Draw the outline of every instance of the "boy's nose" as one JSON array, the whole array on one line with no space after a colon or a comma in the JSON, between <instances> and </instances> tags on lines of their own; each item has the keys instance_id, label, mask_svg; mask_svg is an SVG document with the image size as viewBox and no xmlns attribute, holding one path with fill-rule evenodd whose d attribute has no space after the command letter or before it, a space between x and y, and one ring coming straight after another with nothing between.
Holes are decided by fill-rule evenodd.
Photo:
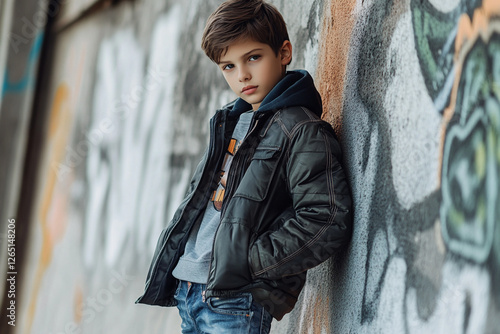
<instances>
[{"instance_id":1,"label":"boy's nose","mask_svg":"<svg viewBox=\"0 0 500 334\"><path fill-rule=\"evenodd\" d=\"M239 81L241 82L248 81L251 77L250 72L245 69L240 69L239 74Z\"/></svg>"}]
</instances>

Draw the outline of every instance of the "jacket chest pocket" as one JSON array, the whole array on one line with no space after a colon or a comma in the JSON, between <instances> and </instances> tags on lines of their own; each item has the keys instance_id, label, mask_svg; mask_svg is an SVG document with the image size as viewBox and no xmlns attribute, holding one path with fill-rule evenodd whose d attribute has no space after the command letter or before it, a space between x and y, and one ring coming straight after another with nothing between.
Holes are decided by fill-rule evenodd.
<instances>
[{"instance_id":1,"label":"jacket chest pocket","mask_svg":"<svg viewBox=\"0 0 500 334\"><path fill-rule=\"evenodd\" d=\"M266 196L275 174L279 163L282 151L280 147L268 147L258 147L255 152L247 169L234 195L236 197L242 197L257 201L262 201Z\"/></svg>"}]
</instances>

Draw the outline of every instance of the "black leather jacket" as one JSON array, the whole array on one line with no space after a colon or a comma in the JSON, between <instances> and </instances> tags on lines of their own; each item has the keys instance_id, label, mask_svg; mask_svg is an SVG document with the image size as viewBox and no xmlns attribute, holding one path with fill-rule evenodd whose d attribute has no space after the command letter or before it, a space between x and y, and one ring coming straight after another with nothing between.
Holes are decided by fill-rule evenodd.
<instances>
[{"instance_id":1,"label":"black leather jacket","mask_svg":"<svg viewBox=\"0 0 500 334\"><path fill-rule=\"evenodd\" d=\"M348 243L352 229L351 195L341 164L341 150L331 126L320 119L321 104L309 74L303 70L289 73L272 91L255 114L248 134L233 159L229 174L221 215L221 221L215 236L205 298L230 296L249 291L257 302L263 305L278 320L292 309L305 282L306 271L326 260L336 251ZM169 224L161 233L148 274L145 293L135 302L163 306L175 306L177 301L173 297L177 283L171 273L183 251L190 231L197 220L201 219L210 195L218 184L218 174L225 151L240 113L249 109L241 99L216 112L210 123L210 144L194 175L187 195ZM295 98L300 105L292 106ZM301 93L295 97L297 88Z\"/></svg>"}]
</instances>

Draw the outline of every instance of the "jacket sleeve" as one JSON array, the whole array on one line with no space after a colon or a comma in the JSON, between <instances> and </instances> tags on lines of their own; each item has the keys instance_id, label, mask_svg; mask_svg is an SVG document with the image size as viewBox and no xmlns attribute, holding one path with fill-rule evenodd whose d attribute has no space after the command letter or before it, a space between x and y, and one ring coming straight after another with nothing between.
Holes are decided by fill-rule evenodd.
<instances>
[{"instance_id":1,"label":"jacket sleeve","mask_svg":"<svg viewBox=\"0 0 500 334\"><path fill-rule=\"evenodd\" d=\"M306 123L292 133L286 170L288 186L293 204L278 217L273 229L260 235L249 248L249 265L253 278L278 279L303 272L325 261L339 249L345 246L350 240L352 228L351 195L344 172L340 163L341 149L329 124L323 122L319 123Z\"/></svg>"}]
</instances>

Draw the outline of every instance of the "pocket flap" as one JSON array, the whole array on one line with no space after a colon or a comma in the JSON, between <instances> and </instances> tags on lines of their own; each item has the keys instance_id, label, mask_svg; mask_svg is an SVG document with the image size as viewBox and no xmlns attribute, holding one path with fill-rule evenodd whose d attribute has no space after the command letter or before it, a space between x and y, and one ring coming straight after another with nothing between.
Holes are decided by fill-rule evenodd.
<instances>
[{"instance_id":1,"label":"pocket flap","mask_svg":"<svg viewBox=\"0 0 500 334\"><path fill-rule=\"evenodd\" d=\"M270 159L274 157L275 155L281 151L281 147L257 147L257 148L251 160L256 159L262 160L266 159Z\"/></svg>"}]
</instances>

